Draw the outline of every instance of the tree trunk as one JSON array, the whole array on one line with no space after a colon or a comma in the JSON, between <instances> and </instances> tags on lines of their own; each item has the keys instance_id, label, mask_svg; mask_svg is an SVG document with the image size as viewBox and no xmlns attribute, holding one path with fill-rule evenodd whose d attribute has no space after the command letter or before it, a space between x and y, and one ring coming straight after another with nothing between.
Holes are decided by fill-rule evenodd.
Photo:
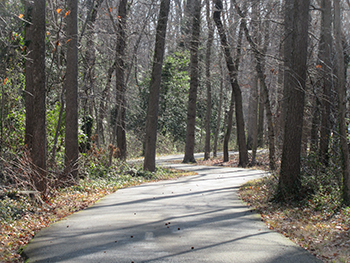
<instances>
[{"instance_id":1,"label":"tree trunk","mask_svg":"<svg viewBox=\"0 0 350 263\"><path fill-rule=\"evenodd\" d=\"M319 143L318 136L319 132L320 116L320 104L319 100L317 96L315 96L314 109L312 116L312 121L310 135L310 151L316 153L319 148Z\"/></svg>"},{"instance_id":2,"label":"tree trunk","mask_svg":"<svg viewBox=\"0 0 350 263\"><path fill-rule=\"evenodd\" d=\"M33 125L35 116L33 112L33 87L34 89L33 80L33 54L32 50L33 44L31 39L32 37L32 24L31 26L33 11L33 6L32 2L27 0L25 3L25 11L26 15L25 19L29 22L25 24L25 46L26 44L25 54L26 58L25 63L25 103L26 115L25 138L25 144L30 153L32 150L33 131L34 129Z\"/></svg>"},{"instance_id":3,"label":"tree trunk","mask_svg":"<svg viewBox=\"0 0 350 263\"><path fill-rule=\"evenodd\" d=\"M57 145L59 135L62 122L62 119L65 107L64 95L65 91L63 87L61 95L61 104L58 121L57 123L55 135L52 150L50 164L52 167L55 163L55 159L56 155Z\"/></svg>"},{"instance_id":4,"label":"tree trunk","mask_svg":"<svg viewBox=\"0 0 350 263\"><path fill-rule=\"evenodd\" d=\"M76 180L78 177L78 159L79 155L78 140L78 46L78 39L77 14L78 8L76 0L68 0L67 7L70 13L67 17L67 29L66 31L68 40L67 43L67 61L65 85L66 95L66 120L65 143L65 176L72 175Z\"/></svg>"},{"instance_id":5,"label":"tree trunk","mask_svg":"<svg viewBox=\"0 0 350 263\"><path fill-rule=\"evenodd\" d=\"M155 171L155 158L156 152L157 130L158 115L159 101L159 96L161 80L161 74L164 55L165 47L165 42L167 25L168 17L170 6L170 0L162 0L159 13L158 22L156 33L156 40L155 44L153 64L148 105L148 109L146 119L145 151L144 165L144 169L150 171Z\"/></svg>"},{"instance_id":6,"label":"tree trunk","mask_svg":"<svg viewBox=\"0 0 350 263\"><path fill-rule=\"evenodd\" d=\"M281 125L282 148L283 150L284 131L285 127L286 115L288 105L287 101L289 89L284 88L293 80L291 69L292 52L292 36L293 32L294 14L294 0L284 0L284 36L283 41L283 61L284 59L283 68L283 90L282 109L280 125Z\"/></svg>"},{"instance_id":7,"label":"tree trunk","mask_svg":"<svg viewBox=\"0 0 350 263\"><path fill-rule=\"evenodd\" d=\"M228 146L231 134L233 123L233 115L235 103L235 97L233 91L231 94L230 106L229 111L227 115L227 123L226 130L224 138L223 147L223 161L228 163L229 159L229 150ZM241 23L240 27L237 44L237 53L235 63L238 72L240 58L241 54L241 49L243 34L243 28Z\"/></svg>"},{"instance_id":8,"label":"tree trunk","mask_svg":"<svg viewBox=\"0 0 350 263\"><path fill-rule=\"evenodd\" d=\"M228 162L229 160L229 150L228 146L233 124L233 116L235 100L234 92L232 90L231 95L230 106L227 118L227 123L226 130L224 138L223 147L223 162Z\"/></svg>"},{"instance_id":9,"label":"tree trunk","mask_svg":"<svg viewBox=\"0 0 350 263\"><path fill-rule=\"evenodd\" d=\"M257 136L257 146L260 147L264 147L264 132L265 116L265 112L263 94L263 88L259 79L258 84L260 93L258 101L258 126L257 131L258 129Z\"/></svg>"},{"instance_id":10,"label":"tree trunk","mask_svg":"<svg viewBox=\"0 0 350 263\"><path fill-rule=\"evenodd\" d=\"M37 190L45 194L46 188L47 153L46 130L46 94L45 59L45 36L46 32L45 7L45 0L39 0L34 2L32 20L32 40L31 38L33 65L32 63L33 85L33 115L35 116L33 119L33 135L31 156L36 173L34 175L35 185Z\"/></svg>"},{"instance_id":11,"label":"tree trunk","mask_svg":"<svg viewBox=\"0 0 350 263\"><path fill-rule=\"evenodd\" d=\"M247 149L253 151L251 152L256 153L257 142L258 130L258 96L259 98L258 91L258 79L257 75L253 74L251 82L251 88L250 86L251 91L249 100L248 119L248 128L247 145ZM251 163L251 165L254 165L256 161L255 158L252 158ZM253 157L255 157L255 154L253 154Z\"/></svg>"},{"instance_id":12,"label":"tree trunk","mask_svg":"<svg viewBox=\"0 0 350 263\"><path fill-rule=\"evenodd\" d=\"M250 86L251 91L249 100L248 119L248 129L247 146L248 150L252 150L252 157L250 162L250 166L254 166L256 163L256 159L258 140L258 116L259 96L258 87L259 79L256 73L252 74L251 88ZM257 8L259 3L258 1L252 1L251 5L252 11L252 17L251 28L253 40L258 46L261 41L261 35L259 32L258 16L258 12ZM246 7L243 8L246 10Z\"/></svg>"},{"instance_id":13,"label":"tree trunk","mask_svg":"<svg viewBox=\"0 0 350 263\"><path fill-rule=\"evenodd\" d=\"M102 98L100 101L99 111L97 121L98 142L99 145L105 143L105 138L104 134L103 121L105 119L107 111L107 108L111 86L112 76L115 71L116 65L116 60L108 70L107 75L107 82L105 87L102 92Z\"/></svg>"},{"instance_id":14,"label":"tree trunk","mask_svg":"<svg viewBox=\"0 0 350 263\"><path fill-rule=\"evenodd\" d=\"M293 29L291 37L286 40L291 41L290 45L291 49L287 51L293 53L289 60L289 56L285 59L287 68L290 65L287 76L285 76L284 88L288 97L283 98L286 100L286 116L284 134L283 146L280 175L279 180L279 188L282 200L287 201L298 197L301 185L300 180L300 158L303 120L304 106L305 88L307 65L308 32L309 16L309 0L293 0ZM289 23L288 12L287 8L286 15L285 24ZM285 4L289 4L288 0Z\"/></svg>"},{"instance_id":15,"label":"tree trunk","mask_svg":"<svg viewBox=\"0 0 350 263\"><path fill-rule=\"evenodd\" d=\"M190 40L191 24L193 19L191 19L193 15L194 3L194 2L198 0L186 0L184 4L184 15L181 28L181 35L182 37L180 41L180 47L184 47L187 51L189 47L190 49Z\"/></svg>"},{"instance_id":16,"label":"tree trunk","mask_svg":"<svg viewBox=\"0 0 350 263\"><path fill-rule=\"evenodd\" d=\"M210 72L211 58L211 49L213 41L214 28L212 24L212 21L210 15L210 4L209 0L206 0L208 31L208 37L206 51L206 76L207 98L207 102L206 119L205 128L206 132L205 143L205 151L204 160L208 160L210 157L210 140L211 134L210 130L211 108L211 79L210 81L211 76Z\"/></svg>"},{"instance_id":17,"label":"tree trunk","mask_svg":"<svg viewBox=\"0 0 350 263\"><path fill-rule=\"evenodd\" d=\"M103 0L98 0L96 1L92 0L88 0L87 3L88 8L84 25L82 31L85 31L85 25L87 29L86 34L86 49L84 53L83 60L84 71L83 80L83 88L82 88L85 93L85 97L82 102L83 106L83 116L85 127L84 133L87 134L92 132L88 132L87 129L86 120L89 118L93 118L93 113L94 99L93 97L94 93L95 71L95 63L96 57L95 53L94 36L94 29L98 10L102 4ZM91 146L91 136L88 136L84 151L89 150ZM99 142L97 139L97 143L99 146ZM98 134L98 128L97 131Z\"/></svg>"},{"instance_id":18,"label":"tree trunk","mask_svg":"<svg viewBox=\"0 0 350 263\"><path fill-rule=\"evenodd\" d=\"M334 25L335 47L337 59L337 77L338 105L338 114L339 128L341 149L342 159L343 181L343 203L346 205L350 205L350 176L349 155L349 151L347 141L347 129L345 121L346 115L346 96L345 73L344 57L341 36L341 22L340 5L339 0L334 0Z\"/></svg>"},{"instance_id":19,"label":"tree trunk","mask_svg":"<svg viewBox=\"0 0 350 263\"><path fill-rule=\"evenodd\" d=\"M258 108L258 78L256 73L252 72L250 80L250 92L248 109L248 113L247 146L247 150L253 150L253 145L257 143L254 142L257 140L257 124L258 118L257 120ZM253 41L258 44L258 40L257 36L259 33L257 17L258 15L257 6L257 2L255 1L251 3L252 14L251 12L251 29ZM251 165L255 165L255 158L252 158Z\"/></svg>"},{"instance_id":20,"label":"tree trunk","mask_svg":"<svg viewBox=\"0 0 350 263\"><path fill-rule=\"evenodd\" d=\"M222 4L222 0L215 0L214 20L217 27L221 42L222 47L223 45L227 67L229 72L230 80L235 99L235 105L236 109L235 114L236 114L237 134L237 139L239 150L239 166L246 167L249 161L245 135L244 120L243 113L242 96L240 88L238 83L237 76L237 65L234 65L230 50L230 47L227 41L226 33L225 32L221 20Z\"/></svg>"},{"instance_id":21,"label":"tree trunk","mask_svg":"<svg viewBox=\"0 0 350 263\"><path fill-rule=\"evenodd\" d=\"M126 39L126 35L125 28L126 30L127 12L127 0L121 0L119 5L118 16L118 29L117 36L116 59L117 62L116 67L116 101L117 115L116 124L117 142L117 146L120 151L120 157L122 160L126 160L127 151L126 138L126 125L125 121L126 107L126 101L125 94L126 90L125 81L125 57Z\"/></svg>"},{"instance_id":22,"label":"tree trunk","mask_svg":"<svg viewBox=\"0 0 350 263\"><path fill-rule=\"evenodd\" d=\"M330 113L331 107L330 103L332 82L331 83L332 73L331 55L332 47L332 34L331 30L332 22L332 9L331 0L322 0L321 3L322 16L321 29L321 33L319 51L320 68L322 80L322 89L323 96L322 100L321 117L320 144L320 150L319 148L321 162L325 165L328 165L328 161L329 157L328 152L330 133Z\"/></svg>"},{"instance_id":23,"label":"tree trunk","mask_svg":"<svg viewBox=\"0 0 350 263\"><path fill-rule=\"evenodd\" d=\"M221 74L220 83L220 88L218 112L217 118L215 135L214 140L213 158L217 157L217 150L218 138L220 130L221 114L222 110L223 98L223 92L224 80L224 76L223 69L221 63L220 64L220 70Z\"/></svg>"},{"instance_id":24,"label":"tree trunk","mask_svg":"<svg viewBox=\"0 0 350 263\"><path fill-rule=\"evenodd\" d=\"M263 68L263 64L265 53L264 51L259 51L256 44L252 39L248 30L244 14L241 11L235 0L231 0L235 5L236 9L238 13L242 19L242 22L241 22L245 32L246 38L252 49L256 60L256 69L262 88L263 101L265 106L267 121L268 125L269 143L269 162L270 170L276 170L275 163L275 145L274 140L275 142L271 107L270 105L269 92L266 85L264 73ZM264 40L267 41L267 39Z\"/></svg>"},{"instance_id":25,"label":"tree trunk","mask_svg":"<svg viewBox=\"0 0 350 263\"><path fill-rule=\"evenodd\" d=\"M187 123L186 137L185 154L183 161L183 163L196 162L194 157L195 135L196 104L197 98L197 91L199 84L199 71L198 54L198 50L200 38L200 30L201 0L195 0L193 8L194 14L193 18L192 33L192 37L190 47L191 58L190 67L190 77L191 75L190 83L189 98L188 102Z\"/></svg>"}]
</instances>

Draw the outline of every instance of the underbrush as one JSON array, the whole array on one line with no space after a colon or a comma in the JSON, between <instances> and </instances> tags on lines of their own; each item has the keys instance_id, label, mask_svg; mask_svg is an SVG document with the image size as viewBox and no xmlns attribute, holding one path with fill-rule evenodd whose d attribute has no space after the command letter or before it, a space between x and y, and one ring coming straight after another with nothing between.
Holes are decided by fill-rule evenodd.
<instances>
[{"instance_id":1,"label":"underbrush","mask_svg":"<svg viewBox=\"0 0 350 263\"><path fill-rule=\"evenodd\" d=\"M254 209L261 214L262 219L270 229L277 231L281 233L325 262L350 262L350 208L341 205L341 192L339 187L337 173L338 169L321 169L318 164L314 167L310 166L302 172L302 183L304 191L307 191L304 199L300 201L288 204L275 201L275 196L278 184L278 178L273 175L257 180L249 182L242 186L240 190L240 195L241 199ZM314 170L313 168L319 169L319 172Z\"/></svg>"},{"instance_id":2,"label":"underbrush","mask_svg":"<svg viewBox=\"0 0 350 263\"><path fill-rule=\"evenodd\" d=\"M37 194L35 190L30 188L31 184L20 187L20 184L15 183L20 177L14 179L8 177L12 173L8 173L6 181L1 183L0 194L0 262L24 262L20 255L22 249L34 236L39 230L77 211L84 209L93 204L101 198L116 191L121 188L138 185L145 182L169 179L173 179L181 176L190 175L191 173L159 168L153 173L143 170L140 164L129 164L125 162L118 162L114 161L112 165L108 165L109 160L108 153L102 151L96 152L82 157L80 161L80 179L65 185L50 185L49 192L43 199L37 198ZM18 172L18 166L13 166L13 174ZM22 179L27 178L26 174Z\"/></svg>"}]
</instances>

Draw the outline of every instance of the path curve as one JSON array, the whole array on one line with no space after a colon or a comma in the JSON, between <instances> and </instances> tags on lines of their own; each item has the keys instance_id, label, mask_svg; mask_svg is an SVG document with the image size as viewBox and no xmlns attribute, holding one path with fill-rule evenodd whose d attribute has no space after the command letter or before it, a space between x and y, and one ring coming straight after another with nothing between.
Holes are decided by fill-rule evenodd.
<instances>
[{"instance_id":1,"label":"path curve","mask_svg":"<svg viewBox=\"0 0 350 263\"><path fill-rule=\"evenodd\" d=\"M197 175L179 178L175 180L144 184L139 186L122 189L104 198L93 206L77 213L40 231L24 250L25 255L29 257L29 262L95 262L118 262L122 263L141 262L175 262L179 263L192 262L223 262L246 263L250 262L271 263L322 262L283 236L266 228L259 215L247 208L237 197L237 192L240 185L249 180L265 176L263 171L219 167L197 166L181 164L168 164L175 168L196 171ZM158 158L159 163L169 160L182 159L181 155Z\"/></svg>"}]
</instances>

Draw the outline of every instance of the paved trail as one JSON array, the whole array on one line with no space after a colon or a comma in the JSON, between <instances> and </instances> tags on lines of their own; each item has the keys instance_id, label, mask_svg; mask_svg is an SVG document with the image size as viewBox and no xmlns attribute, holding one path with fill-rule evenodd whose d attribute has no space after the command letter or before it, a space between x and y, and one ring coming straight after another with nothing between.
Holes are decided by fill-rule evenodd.
<instances>
[{"instance_id":1,"label":"paved trail","mask_svg":"<svg viewBox=\"0 0 350 263\"><path fill-rule=\"evenodd\" d=\"M248 262L271 263L321 262L303 249L293 244L290 240L279 234L268 229L257 214L249 210L237 197L237 191L240 185L249 180L263 176L263 172L259 171L231 168L196 166L180 164L172 164L176 168L196 171L198 175L185 177L172 181L162 181L119 190L115 193L106 197L92 207L77 213L39 232L26 248L25 253L29 258L29 262L126 262L176 262L180 263L189 262L223 262L244 263ZM178 159L177 155L166 158Z\"/></svg>"}]
</instances>

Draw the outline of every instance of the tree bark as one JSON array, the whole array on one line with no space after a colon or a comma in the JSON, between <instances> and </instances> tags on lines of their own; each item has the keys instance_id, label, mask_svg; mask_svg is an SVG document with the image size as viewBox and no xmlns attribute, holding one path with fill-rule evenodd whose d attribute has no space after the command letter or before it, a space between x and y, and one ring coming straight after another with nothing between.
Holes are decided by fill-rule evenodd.
<instances>
[{"instance_id":1,"label":"tree bark","mask_svg":"<svg viewBox=\"0 0 350 263\"><path fill-rule=\"evenodd\" d=\"M63 87L61 95L61 104L58 121L57 123L55 135L52 150L50 164L52 167L55 163L55 159L56 155L57 145L59 135L62 122L62 119L65 107L64 95L65 91Z\"/></svg>"},{"instance_id":2,"label":"tree bark","mask_svg":"<svg viewBox=\"0 0 350 263\"><path fill-rule=\"evenodd\" d=\"M320 106L321 104L317 96L314 97L316 97L314 103L314 110L312 115L312 121L310 135L310 151L316 153L319 148L319 138L318 138L320 122Z\"/></svg>"},{"instance_id":3,"label":"tree bark","mask_svg":"<svg viewBox=\"0 0 350 263\"><path fill-rule=\"evenodd\" d=\"M193 21L191 19L193 15L193 10L195 5L194 2L198 0L186 0L184 4L184 16L182 22L181 31L181 35L182 37L179 45L187 50L190 48L191 44L190 45L191 40L190 39L191 25Z\"/></svg>"},{"instance_id":4,"label":"tree bark","mask_svg":"<svg viewBox=\"0 0 350 263\"><path fill-rule=\"evenodd\" d=\"M228 146L232 130L233 124L233 115L235 103L235 97L233 92L232 91L231 95L229 111L227 115L227 120L226 131L224 136L223 147L223 162L228 162L229 160L229 150ZM237 44L237 53L235 63L238 72L240 58L241 54L241 49L243 34L243 28L241 23L240 27Z\"/></svg>"},{"instance_id":5,"label":"tree bark","mask_svg":"<svg viewBox=\"0 0 350 263\"><path fill-rule=\"evenodd\" d=\"M33 87L34 89L33 80L33 55L32 48L33 44L31 39L32 37L32 24L31 26L33 11L33 3L27 0L25 4L26 21L28 21L25 25L25 46L26 44L25 53L26 58L25 63L25 103L26 115L25 138L25 144L30 153L32 150L33 131L34 129L33 125L35 116L33 112Z\"/></svg>"},{"instance_id":6,"label":"tree bark","mask_svg":"<svg viewBox=\"0 0 350 263\"><path fill-rule=\"evenodd\" d=\"M260 92L260 94L258 100L258 126L257 131L258 129L257 136L257 147L264 147L264 132L265 116L265 112L263 96L263 88L259 79L258 84L258 88Z\"/></svg>"},{"instance_id":7,"label":"tree bark","mask_svg":"<svg viewBox=\"0 0 350 263\"><path fill-rule=\"evenodd\" d=\"M78 9L77 0L68 0L67 7L70 12L67 16L67 29L66 31L68 40L67 41L67 61L65 85L66 95L66 120L65 143L65 177L71 176L76 179L78 178L78 159L79 155L78 138L78 46L78 38L77 13Z\"/></svg>"},{"instance_id":8,"label":"tree bark","mask_svg":"<svg viewBox=\"0 0 350 263\"><path fill-rule=\"evenodd\" d=\"M345 121L346 115L346 97L345 74L345 70L343 49L342 45L341 36L341 23L340 4L340 0L334 0L334 26L335 46L337 61L337 78L338 104L338 116L340 139L342 160L343 182L343 194L342 192L344 205L350 205L350 177L349 154L349 150L347 142L347 129Z\"/></svg>"},{"instance_id":9,"label":"tree bark","mask_svg":"<svg viewBox=\"0 0 350 263\"><path fill-rule=\"evenodd\" d=\"M210 157L210 141L211 133L210 129L211 109L212 111L211 104L212 101L211 96L211 76L210 72L211 60L211 50L213 41L214 29L210 15L210 4L209 0L206 0L207 21L208 27L208 37L206 51L206 76L207 98L206 120L205 127L206 132L205 143L205 151L204 160L208 160Z\"/></svg>"},{"instance_id":10,"label":"tree bark","mask_svg":"<svg viewBox=\"0 0 350 263\"><path fill-rule=\"evenodd\" d=\"M220 83L220 91L219 98L218 113L217 118L215 135L214 140L213 158L217 157L217 150L218 138L220 130L221 114L222 110L223 98L223 92L224 80L224 76L223 69L221 63L220 64L220 70L221 74Z\"/></svg>"},{"instance_id":11,"label":"tree bark","mask_svg":"<svg viewBox=\"0 0 350 263\"><path fill-rule=\"evenodd\" d=\"M224 136L223 147L223 162L228 162L229 160L229 150L228 146L232 130L233 122L233 114L234 110L235 100L234 92L232 90L231 95L230 106L229 111L227 115L227 122L226 131Z\"/></svg>"},{"instance_id":12,"label":"tree bark","mask_svg":"<svg viewBox=\"0 0 350 263\"><path fill-rule=\"evenodd\" d=\"M330 133L330 113L331 109L330 105L331 93L332 81L331 83L332 73L331 55L332 47L332 34L331 30L332 22L332 7L331 0L322 0L321 3L322 16L321 27L321 34L319 48L319 53L320 67L322 82L322 94L323 92L321 111L322 115L321 116L320 143L320 148L319 150L321 162L325 165L328 165L328 161L329 157L328 152Z\"/></svg>"},{"instance_id":13,"label":"tree bark","mask_svg":"<svg viewBox=\"0 0 350 263\"><path fill-rule=\"evenodd\" d=\"M285 76L284 89L287 91L284 93L286 102L286 108L284 136L279 182L280 198L285 201L298 198L301 184L300 179L300 158L303 120L304 106L305 88L307 65L308 32L309 16L309 0L294 0L292 3L293 20L291 37L285 41L291 41L286 48L291 47L288 51L292 53L292 56L285 59L286 67L290 66L287 71L287 76ZM288 8L286 11L285 25L290 22L289 19ZM288 4L289 0L285 2Z\"/></svg>"},{"instance_id":14,"label":"tree bark","mask_svg":"<svg viewBox=\"0 0 350 263\"><path fill-rule=\"evenodd\" d=\"M34 179L37 190L45 194L46 188L47 153L46 130L46 88L45 65L45 46L46 22L45 18L46 14L45 9L45 0L38 0L34 2L32 18L32 40L31 38L33 64L31 73L33 74L33 115L35 116L33 119L33 130L32 149L31 156L35 170Z\"/></svg>"},{"instance_id":15,"label":"tree bark","mask_svg":"<svg viewBox=\"0 0 350 263\"><path fill-rule=\"evenodd\" d=\"M105 119L107 111L107 108L111 86L112 76L115 71L116 65L116 61L115 61L108 70L107 75L107 82L105 87L102 92L102 98L100 101L99 111L97 121L98 142L99 146L102 142L103 145L105 142L104 131L103 124L103 120Z\"/></svg>"},{"instance_id":16,"label":"tree bark","mask_svg":"<svg viewBox=\"0 0 350 263\"><path fill-rule=\"evenodd\" d=\"M95 59L96 61L94 38L94 29L98 10L102 4L103 0L88 0L87 3L88 8L85 22L82 30L81 39L83 35L86 27L86 49L84 53L83 60L84 73L83 78L83 86L82 88L85 94L85 96L82 102L83 112L83 116L85 127L84 133L87 134L89 133L87 129L86 121L88 118L92 118L93 114L94 100L93 96L94 92L95 72ZM86 145L84 147L85 151L90 149L91 145L91 137L88 136ZM99 141L97 138L97 143L99 146ZM97 133L98 135L98 128Z\"/></svg>"},{"instance_id":17,"label":"tree bark","mask_svg":"<svg viewBox=\"0 0 350 263\"><path fill-rule=\"evenodd\" d=\"M258 78L256 73L252 72L250 79L250 92L248 110L248 116L247 139L247 146L248 150L252 150L254 152L253 145L256 145L257 136L258 106ZM257 17L258 16L257 5L256 1L252 1L251 6L252 11L251 16L251 29L253 41L258 44L258 40L257 36L259 33ZM255 158L252 159L250 164L253 165L255 164Z\"/></svg>"},{"instance_id":18,"label":"tree bark","mask_svg":"<svg viewBox=\"0 0 350 263\"><path fill-rule=\"evenodd\" d=\"M164 55L165 47L165 42L167 25L168 17L170 6L170 0L162 0L159 13L157 28L156 33L156 38L154 54L152 73L151 77L150 90L146 120L145 150L144 169L150 171L155 171L155 158L156 152L157 130L158 115L159 101L159 96L161 80L161 74Z\"/></svg>"},{"instance_id":19,"label":"tree bark","mask_svg":"<svg viewBox=\"0 0 350 263\"><path fill-rule=\"evenodd\" d=\"M126 138L126 124L125 120L126 108L126 101L125 94L126 90L125 79L125 57L126 39L126 35L125 28L126 30L127 12L127 0L121 0L119 5L118 16L118 29L117 36L116 59L117 63L116 64L116 101L117 115L116 124L117 142L117 146L120 151L120 159L126 160L127 151Z\"/></svg>"},{"instance_id":20,"label":"tree bark","mask_svg":"<svg viewBox=\"0 0 350 263\"><path fill-rule=\"evenodd\" d=\"M195 0L193 8L194 9L192 31L192 37L190 45L190 51L191 55L190 62L190 77L191 75L190 83L189 98L188 102L187 123L186 137L185 154L183 161L183 163L195 163L196 161L194 157L195 135L196 104L197 98L197 91L199 84L199 73L198 52L200 32L200 22L201 0Z\"/></svg>"},{"instance_id":21,"label":"tree bark","mask_svg":"<svg viewBox=\"0 0 350 263\"><path fill-rule=\"evenodd\" d=\"M222 11L222 0L215 0L214 21L217 27L222 45L224 49L225 58L230 77L230 81L235 98L236 115L237 133L237 138L239 150L239 166L246 167L249 161L247 148L245 136L244 121L243 113L242 96L240 88L237 79L237 66L233 62L230 50L229 43L228 45L226 34L223 27L220 16Z\"/></svg>"}]
</instances>

